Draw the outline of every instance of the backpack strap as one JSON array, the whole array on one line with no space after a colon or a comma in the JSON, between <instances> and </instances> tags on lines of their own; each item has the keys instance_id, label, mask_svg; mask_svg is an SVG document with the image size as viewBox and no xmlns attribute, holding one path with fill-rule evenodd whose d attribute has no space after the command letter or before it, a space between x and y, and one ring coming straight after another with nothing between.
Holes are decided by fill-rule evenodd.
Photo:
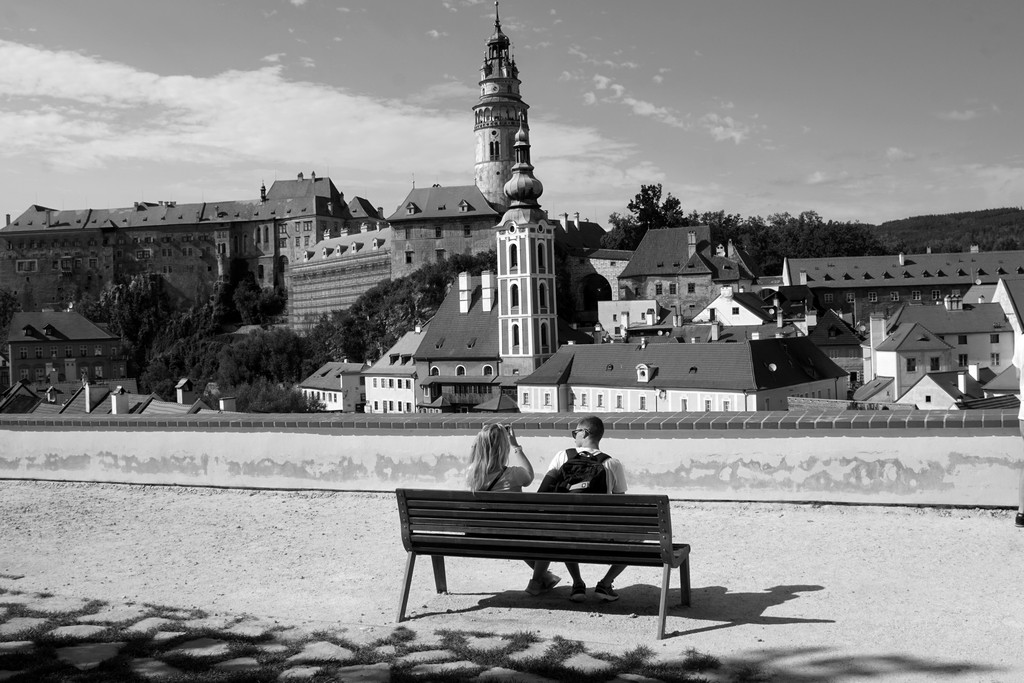
<instances>
[{"instance_id":1,"label":"backpack strap","mask_svg":"<svg viewBox=\"0 0 1024 683\"><path fill-rule=\"evenodd\" d=\"M578 450L574 448L569 448L564 450L567 457L567 461L576 458L580 455Z\"/></svg>"},{"instance_id":2,"label":"backpack strap","mask_svg":"<svg viewBox=\"0 0 1024 683\"><path fill-rule=\"evenodd\" d=\"M507 466L502 468L502 469L494 479L490 483L483 491L491 491L493 488L502 477L507 470Z\"/></svg>"}]
</instances>

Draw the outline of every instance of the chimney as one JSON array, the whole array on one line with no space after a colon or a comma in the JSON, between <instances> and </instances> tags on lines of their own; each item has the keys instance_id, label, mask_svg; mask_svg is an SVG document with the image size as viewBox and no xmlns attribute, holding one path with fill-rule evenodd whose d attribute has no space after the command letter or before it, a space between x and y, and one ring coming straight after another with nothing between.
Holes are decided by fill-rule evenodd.
<instances>
[{"instance_id":1,"label":"chimney","mask_svg":"<svg viewBox=\"0 0 1024 683\"><path fill-rule=\"evenodd\" d=\"M720 293L721 297L727 299L732 299L734 291L731 285L720 286Z\"/></svg>"},{"instance_id":2,"label":"chimney","mask_svg":"<svg viewBox=\"0 0 1024 683\"><path fill-rule=\"evenodd\" d=\"M814 308L808 307L805 312L805 321L804 321L808 331L813 328L817 326L817 314Z\"/></svg>"},{"instance_id":3,"label":"chimney","mask_svg":"<svg viewBox=\"0 0 1024 683\"><path fill-rule=\"evenodd\" d=\"M694 344L698 343L698 338L695 336L691 337L690 338L690 343Z\"/></svg>"},{"instance_id":4,"label":"chimney","mask_svg":"<svg viewBox=\"0 0 1024 683\"><path fill-rule=\"evenodd\" d=\"M654 317L654 309L647 309L645 316L645 324L649 326L653 326L655 322Z\"/></svg>"},{"instance_id":5,"label":"chimney","mask_svg":"<svg viewBox=\"0 0 1024 683\"><path fill-rule=\"evenodd\" d=\"M9 226L11 223L11 216L8 212L8 214L6 214L6 226Z\"/></svg>"},{"instance_id":6,"label":"chimney","mask_svg":"<svg viewBox=\"0 0 1024 683\"><path fill-rule=\"evenodd\" d=\"M693 257L696 251L696 235L695 231L688 231L687 240L687 260Z\"/></svg>"},{"instance_id":7,"label":"chimney","mask_svg":"<svg viewBox=\"0 0 1024 683\"><path fill-rule=\"evenodd\" d=\"M712 322L710 329L710 341L717 342L720 338L720 322Z\"/></svg>"},{"instance_id":8,"label":"chimney","mask_svg":"<svg viewBox=\"0 0 1024 683\"><path fill-rule=\"evenodd\" d=\"M932 252L932 250L930 246L929 245L926 249L926 253L929 254L933 253Z\"/></svg>"},{"instance_id":9,"label":"chimney","mask_svg":"<svg viewBox=\"0 0 1024 683\"><path fill-rule=\"evenodd\" d=\"M236 397L221 397L219 400L219 410L222 412L236 412Z\"/></svg>"},{"instance_id":10,"label":"chimney","mask_svg":"<svg viewBox=\"0 0 1024 683\"><path fill-rule=\"evenodd\" d=\"M183 378L176 384L177 399L177 403L183 405L190 405L195 402L196 398L192 383L188 378Z\"/></svg>"},{"instance_id":11,"label":"chimney","mask_svg":"<svg viewBox=\"0 0 1024 683\"><path fill-rule=\"evenodd\" d=\"M302 172L300 171L297 175L297 179L300 180L300 181L304 179L304 176Z\"/></svg>"},{"instance_id":12,"label":"chimney","mask_svg":"<svg viewBox=\"0 0 1024 683\"><path fill-rule=\"evenodd\" d=\"M111 413L115 415L129 414L129 398L124 390L122 386L118 386L111 395Z\"/></svg>"},{"instance_id":13,"label":"chimney","mask_svg":"<svg viewBox=\"0 0 1024 683\"><path fill-rule=\"evenodd\" d=\"M775 303L776 307L776 323L778 328L780 329L784 327L783 312L781 306L779 306L777 301L777 299Z\"/></svg>"},{"instance_id":14,"label":"chimney","mask_svg":"<svg viewBox=\"0 0 1024 683\"><path fill-rule=\"evenodd\" d=\"M267 191L264 183L261 182L260 195L261 203L265 203L267 200Z\"/></svg>"},{"instance_id":15,"label":"chimney","mask_svg":"<svg viewBox=\"0 0 1024 683\"><path fill-rule=\"evenodd\" d=\"M806 285L808 281L807 278L807 274L806 270L799 270L799 285Z\"/></svg>"},{"instance_id":16,"label":"chimney","mask_svg":"<svg viewBox=\"0 0 1024 683\"><path fill-rule=\"evenodd\" d=\"M568 221L569 215L567 212L561 214L561 222L563 229L568 230Z\"/></svg>"},{"instance_id":17,"label":"chimney","mask_svg":"<svg viewBox=\"0 0 1024 683\"><path fill-rule=\"evenodd\" d=\"M968 366L967 374L975 380L978 381L979 379L979 364L975 363L969 363Z\"/></svg>"},{"instance_id":18,"label":"chimney","mask_svg":"<svg viewBox=\"0 0 1024 683\"><path fill-rule=\"evenodd\" d=\"M962 394L967 394L967 373L962 371L957 374L957 385L958 391Z\"/></svg>"},{"instance_id":19,"label":"chimney","mask_svg":"<svg viewBox=\"0 0 1024 683\"><path fill-rule=\"evenodd\" d=\"M83 380L84 393L85 401L85 413L92 413L92 385L87 378Z\"/></svg>"},{"instance_id":20,"label":"chimney","mask_svg":"<svg viewBox=\"0 0 1024 683\"><path fill-rule=\"evenodd\" d=\"M464 271L458 274L459 300L459 309L461 314L465 314L469 312L470 302L469 273Z\"/></svg>"},{"instance_id":21,"label":"chimney","mask_svg":"<svg viewBox=\"0 0 1024 683\"><path fill-rule=\"evenodd\" d=\"M315 171L311 171L311 179L315 181L316 177Z\"/></svg>"},{"instance_id":22,"label":"chimney","mask_svg":"<svg viewBox=\"0 0 1024 683\"><path fill-rule=\"evenodd\" d=\"M580 226L580 216L579 212L575 212L574 215L574 225L578 230Z\"/></svg>"},{"instance_id":23,"label":"chimney","mask_svg":"<svg viewBox=\"0 0 1024 683\"><path fill-rule=\"evenodd\" d=\"M646 336L642 337L641 336L639 347L641 349L646 349L647 345L647 337Z\"/></svg>"},{"instance_id":24,"label":"chimney","mask_svg":"<svg viewBox=\"0 0 1024 683\"><path fill-rule=\"evenodd\" d=\"M982 294L981 293L978 297L978 303L981 304L985 303L985 296Z\"/></svg>"},{"instance_id":25,"label":"chimney","mask_svg":"<svg viewBox=\"0 0 1024 683\"><path fill-rule=\"evenodd\" d=\"M482 285L482 311L489 312L493 309L495 291L494 286L493 274L489 270L485 270L481 273Z\"/></svg>"},{"instance_id":26,"label":"chimney","mask_svg":"<svg viewBox=\"0 0 1024 683\"><path fill-rule=\"evenodd\" d=\"M603 343L603 327L599 324L595 324L593 332L594 343L599 344Z\"/></svg>"},{"instance_id":27,"label":"chimney","mask_svg":"<svg viewBox=\"0 0 1024 683\"><path fill-rule=\"evenodd\" d=\"M750 340L753 341L760 340L760 333L755 331L750 333Z\"/></svg>"},{"instance_id":28,"label":"chimney","mask_svg":"<svg viewBox=\"0 0 1024 683\"><path fill-rule=\"evenodd\" d=\"M898 256L899 265L904 267L905 263L905 256L903 253L899 253Z\"/></svg>"},{"instance_id":29,"label":"chimney","mask_svg":"<svg viewBox=\"0 0 1024 683\"><path fill-rule=\"evenodd\" d=\"M672 308L672 323L674 327L678 327L682 325L682 315L678 312L678 308L675 304L670 308Z\"/></svg>"},{"instance_id":30,"label":"chimney","mask_svg":"<svg viewBox=\"0 0 1024 683\"><path fill-rule=\"evenodd\" d=\"M727 242L727 258L734 260L737 258L735 247L731 239L730 238Z\"/></svg>"},{"instance_id":31,"label":"chimney","mask_svg":"<svg viewBox=\"0 0 1024 683\"><path fill-rule=\"evenodd\" d=\"M979 253L980 252L980 248L978 244L974 244L970 245L970 253L975 254Z\"/></svg>"},{"instance_id":32,"label":"chimney","mask_svg":"<svg viewBox=\"0 0 1024 683\"><path fill-rule=\"evenodd\" d=\"M416 334L421 334L422 332L422 325L418 323L415 326L414 330Z\"/></svg>"},{"instance_id":33,"label":"chimney","mask_svg":"<svg viewBox=\"0 0 1024 683\"><path fill-rule=\"evenodd\" d=\"M886 320L883 314L876 313L871 313L869 320L869 345L872 350L876 349L884 340L886 336L885 331Z\"/></svg>"}]
</instances>

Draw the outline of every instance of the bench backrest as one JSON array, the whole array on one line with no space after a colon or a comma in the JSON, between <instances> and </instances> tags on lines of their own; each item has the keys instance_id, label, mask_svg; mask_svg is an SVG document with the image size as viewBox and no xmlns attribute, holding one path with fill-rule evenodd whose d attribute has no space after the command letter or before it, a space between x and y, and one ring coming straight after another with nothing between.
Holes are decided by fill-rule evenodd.
<instances>
[{"instance_id":1,"label":"bench backrest","mask_svg":"<svg viewBox=\"0 0 1024 683\"><path fill-rule=\"evenodd\" d=\"M397 489L397 495L403 543L407 551L430 555L535 559L605 564L610 563L657 566L667 563L672 553L671 520L667 496L618 494L513 493Z\"/></svg>"}]
</instances>

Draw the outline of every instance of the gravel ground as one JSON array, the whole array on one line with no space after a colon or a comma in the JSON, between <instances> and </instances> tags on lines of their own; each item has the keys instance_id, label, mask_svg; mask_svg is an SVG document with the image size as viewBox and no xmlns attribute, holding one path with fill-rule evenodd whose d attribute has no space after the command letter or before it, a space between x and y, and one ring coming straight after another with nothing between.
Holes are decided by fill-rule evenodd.
<instances>
[{"instance_id":1,"label":"gravel ground","mask_svg":"<svg viewBox=\"0 0 1024 683\"><path fill-rule=\"evenodd\" d=\"M501 633L528 630L622 648L645 644L664 657L695 648L734 663L746 661L777 671L777 680L933 680L1024 681L1024 530L1015 529L1008 511L678 502L673 504L674 540L692 543L693 607L670 610L667 640L654 641L660 571L631 567L616 583L622 599L615 604L570 603L565 585L538 599L523 593L528 577L521 563L448 559L449 595L435 595L428 561L419 563L410 599L411 627L420 631L447 628ZM0 481L0 587L119 602L138 602L204 610L216 614L246 614L304 627L390 628L396 611L404 559L393 493L243 491L191 488ZM583 572L594 583L602 570L591 566Z\"/></svg>"}]
</instances>

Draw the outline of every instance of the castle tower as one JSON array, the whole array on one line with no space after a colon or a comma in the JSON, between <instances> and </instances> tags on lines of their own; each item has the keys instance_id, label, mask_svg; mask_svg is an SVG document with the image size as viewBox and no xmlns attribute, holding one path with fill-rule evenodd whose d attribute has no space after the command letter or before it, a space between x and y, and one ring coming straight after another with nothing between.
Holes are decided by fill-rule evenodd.
<instances>
[{"instance_id":1,"label":"castle tower","mask_svg":"<svg viewBox=\"0 0 1024 683\"><path fill-rule=\"evenodd\" d=\"M557 314L555 300L554 244L555 224L549 222L537 201L543 192L543 185L534 177L530 157L529 136L524 122L514 137L515 164L510 178L503 189L510 204L497 228L497 278L499 317L499 350L502 360L502 374L527 375L536 369L557 350Z\"/></svg>"},{"instance_id":2,"label":"castle tower","mask_svg":"<svg viewBox=\"0 0 1024 683\"><path fill-rule=\"evenodd\" d=\"M502 33L497 2L495 2L496 12L494 34L488 39L485 57L480 70L480 99L474 107L475 123L475 183L486 199L501 210L508 207L508 200L502 188L512 175L514 138L519 127L529 132L527 117L528 105L522 101L517 67L511 54L509 38Z\"/></svg>"}]
</instances>

